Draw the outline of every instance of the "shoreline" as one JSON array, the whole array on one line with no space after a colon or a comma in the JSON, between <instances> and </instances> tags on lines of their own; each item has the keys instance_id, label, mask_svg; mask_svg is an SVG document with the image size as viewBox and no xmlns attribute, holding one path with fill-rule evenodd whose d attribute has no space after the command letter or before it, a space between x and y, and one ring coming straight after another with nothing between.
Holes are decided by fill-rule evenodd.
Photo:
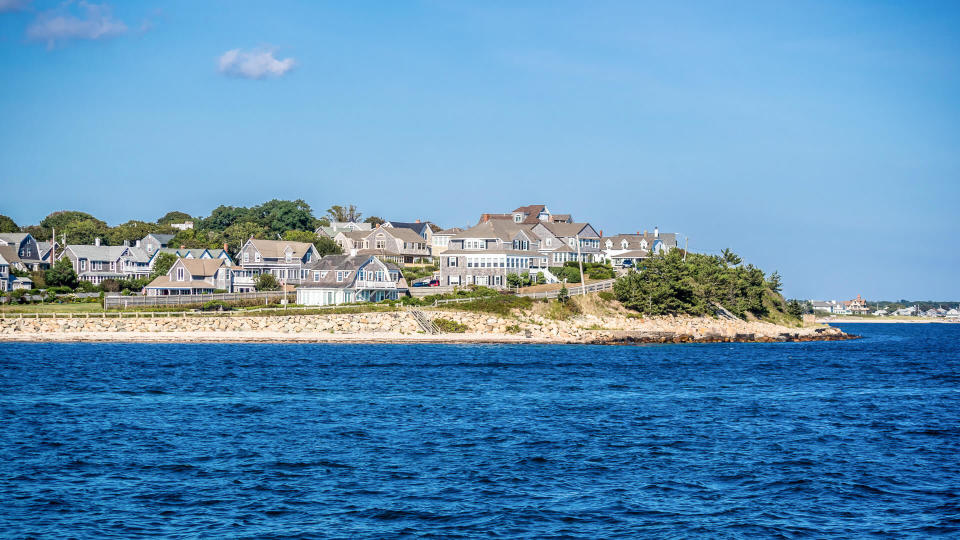
<instances>
[{"instance_id":1,"label":"shoreline","mask_svg":"<svg viewBox=\"0 0 960 540\"><path fill-rule=\"evenodd\" d=\"M816 319L816 324L847 324L851 323L860 324L895 324L899 323L906 324L960 324L960 321L929 319L931 318L919 319L915 320L897 319Z\"/></svg>"}]
</instances>

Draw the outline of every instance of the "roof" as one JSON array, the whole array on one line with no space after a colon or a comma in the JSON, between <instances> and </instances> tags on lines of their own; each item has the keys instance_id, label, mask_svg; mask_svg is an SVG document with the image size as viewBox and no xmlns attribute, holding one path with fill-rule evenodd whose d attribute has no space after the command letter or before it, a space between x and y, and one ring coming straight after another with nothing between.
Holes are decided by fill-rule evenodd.
<instances>
[{"instance_id":1,"label":"roof","mask_svg":"<svg viewBox=\"0 0 960 540\"><path fill-rule=\"evenodd\" d=\"M27 236L30 236L29 233L15 232L9 233L0 233L0 240L7 243L19 245Z\"/></svg>"},{"instance_id":2,"label":"roof","mask_svg":"<svg viewBox=\"0 0 960 540\"><path fill-rule=\"evenodd\" d=\"M9 263L4 257L2 252L0 252L0 265L9 265Z\"/></svg>"},{"instance_id":3,"label":"roof","mask_svg":"<svg viewBox=\"0 0 960 540\"><path fill-rule=\"evenodd\" d=\"M200 276L209 277L214 275L218 269L226 266L225 261L219 258L209 259L186 259L182 258L178 260L193 277Z\"/></svg>"},{"instance_id":4,"label":"roof","mask_svg":"<svg viewBox=\"0 0 960 540\"><path fill-rule=\"evenodd\" d=\"M173 234L150 233L146 236L151 236L157 240L162 244L166 245L173 239L175 235Z\"/></svg>"},{"instance_id":5,"label":"roof","mask_svg":"<svg viewBox=\"0 0 960 540\"><path fill-rule=\"evenodd\" d=\"M653 233L641 234L631 234L619 234L611 236L605 236L601 238L601 249L605 249L605 243L609 238L614 244L614 249L620 249L620 243L624 240L628 240L628 248L634 249L640 246L641 240L646 240L648 247L652 247L656 241L660 241L666 246L673 247L677 247L676 233L659 233L659 237Z\"/></svg>"},{"instance_id":6,"label":"roof","mask_svg":"<svg viewBox=\"0 0 960 540\"><path fill-rule=\"evenodd\" d=\"M144 288L165 288L184 289L189 288L212 289L216 288L214 284L210 282L202 280L178 281L171 280L169 276L165 275L159 276Z\"/></svg>"},{"instance_id":7,"label":"roof","mask_svg":"<svg viewBox=\"0 0 960 540\"><path fill-rule=\"evenodd\" d=\"M587 223L560 223L541 221L537 221L553 234L559 237L573 237L579 234L584 229L590 225Z\"/></svg>"},{"instance_id":8,"label":"roof","mask_svg":"<svg viewBox=\"0 0 960 540\"><path fill-rule=\"evenodd\" d=\"M368 238L372 236L375 237L377 232L386 232L395 238L406 242L421 243L425 242L424 238L412 229L403 227L382 227L371 232L367 232L366 237Z\"/></svg>"},{"instance_id":9,"label":"roof","mask_svg":"<svg viewBox=\"0 0 960 540\"><path fill-rule=\"evenodd\" d=\"M649 252L646 250L631 250L615 255L613 255L612 258L645 258L649 256Z\"/></svg>"},{"instance_id":10,"label":"roof","mask_svg":"<svg viewBox=\"0 0 960 540\"><path fill-rule=\"evenodd\" d=\"M145 249L136 247L124 246L68 245L67 248L71 251L79 258L84 258L89 260L104 261L114 261L119 259L126 251L131 258L137 262L148 263L152 256Z\"/></svg>"},{"instance_id":11,"label":"roof","mask_svg":"<svg viewBox=\"0 0 960 540\"><path fill-rule=\"evenodd\" d=\"M19 256L18 247L11 245L4 245L0 247L0 259L4 260L1 264L10 264L15 262L19 262L22 260Z\"/></svg>"},{"instance_id":12,"label":"roof","mask_svg":"<svg viewBox=\"0 0 960 540\"><path fill-rule=\"evenodd\" d=\"M458 233L452 236L453 239L469 239L473 238L496 239L497 237L496 232L491 221L486 221Z\"/></svg>"},{"instance_id":13,"label":"roof","mask_svg":"<svg viewBox=\"0 0 960 540\"><path fill-rule=\"evenodd\" d=\"M401 222L389 221L390 227L395 228L400 228L409 229L415 231L419 235L423 233L425 229L429 229L429 222Z\"/></svg>"},{"instance_id":14,"label":"roof","mask_svg":"<svg viewBox=\"0 0 960 540\"><path fill-rule=\"evenodd\" d=\"M280 240L251 239L249 240L264 258L284 258L286 248L289 247L293 250L294 257L300 258L313 248L313 244L309 243Z\"/></svg>"},{"instance_id":15,"label":"roof","mask_svg":"<svg viewBox=\"0 0 960 540\"><path fill-rule=\"evenodd\" d=\"M447 235L451 236L463 231L463 229L458 227L454 227L442 230L434 233L434 236L441 235Z\"/></svg>"}]
</instances>

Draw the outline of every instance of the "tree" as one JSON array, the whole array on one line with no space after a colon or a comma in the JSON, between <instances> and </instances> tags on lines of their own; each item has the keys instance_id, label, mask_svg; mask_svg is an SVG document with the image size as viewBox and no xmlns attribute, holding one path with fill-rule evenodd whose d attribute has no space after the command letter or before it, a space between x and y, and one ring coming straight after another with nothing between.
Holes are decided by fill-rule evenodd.
<instances>
[{"instance_id":1,"label":"tree","mask_svg":"<svg viewBox=\"0 0 960 540\"><path fill-rule=\"evenodd\" d=\"M804 312L804 305L797 300L792 298L787 304L787 312L793 317L797 319L801 319Z\"/></svg>"},{"instance_id":2,"label":"tree","mask_svg":"<svg viewBox=\"0 0 960 540\"><path fill-rule=\"evenodd\" d=\"M300 242L312 243L316 248L321 256L341 254L343 250L333 240L325 236L317 236L314 232L291 230L285 232L283 236L284 240Z\"/></svg>"},{"instance_id":3,"label":"tree","mask_svg":"<svg viewBox=\"0 0 960 540\"><path fill-rule=\"evenodd\" d=\"M189 221L193 221L193 219L190 215L183 212L177 211L171 211L166 214L157 220L156 224L163 225L168 225L172 223L183 223Z\"/></svg>"},{"instance_id":4,"label":"tree","mask_svg":"<svg viewBox=\"0 0 960 540\"><path fill-rule=\"evenodd\" d=\"M107 225L90 214L79 211L58 211L50 214L40 222L40 226L46 229L50 229L55 228L59 230L69 225L80 221L89 220L93 220L101 222L105 227Z\"/></svg>"},{"instance_id":5,"label":"tree","mask_svg":"<svg viewBox=\"0 0 960 540\"><path fill-rule=\"evenodd\" d=\"M385 223L385 220L377 216L370 216L364 220L364 223L370 223L374 228Z\"/></svg>"},{"instance_id":6,"label":"tree","mask_svg":"<svg viewBox=\"0 0 960 540\"><path fill-rule=\"evenodd\" d=\"M557 299L560 303L565 304L569 299L569 292L565 285L559 290L558 294Z\"/></svg>"},{"instance_id":7,"label":"tree","mask_svg":"<svg viewBox=\"0 0 960 540\"><path fill-rule=\"evenodd\" d=\"M177 232L175 236L170 241L168 245L172 247L184 246L186 248L197 248L201 249L222 247L224 237L222 231L212 230L204 230L195 228Z\"/></svg>"},{"instance_id":8,"label":"tree","mask_svg":"<svg viewBox=\"0 0 960 540\"><path fill-rule=\"evenodd\" d=\"M62 233L66 238L68 244L93 244L97 238L106 239L109 232L109 229L105 222L95 219L85 219L78 221L69 223L62 228L56 228L58 234Z\"/></svg>"},{"instance_id":9,"label":"tree","mask_svg":"<svg viewBox=\"0 0 960 540\"><path fill-rule=\"evenodd\" d=\"M166 274L177 260L176 256L170 253L159 253L156 257L153 269L149 279L151 281L158 277Z\"/></svg>"},{"instance_id":10,"label":"tree","mask_svg":"<svg viewBox=\"0 0 960 540\"><path fill-rule=\"evenodd\" d=\"M253 222L240 222L232 225L223 231L222 240L227 243L230 250L236 252L251 238L272 239L276 239L276 236L271 234L265 227Z\"/></svg>"},{"instance_id":11,"label":"tree","mask_svg":"<svg viewBox=\"0 0 960 540\"><path fill-rule=\"evenodd\" d=\"M237 207L221 205L214 209L209 216L201 221L201 228L222 231L237 222L242 221L249 221L253 220L250 210L244 207Z\"/></svg>"},{"instance_id":12,"label":"tree","mask_svg":"<svg viewBox=\"0 0 960 540\"><path fill-rule=\"evenodd\" d=\"M132 220L115 227L110 228L106 236L107 243L111 245L122 245L125 241L133 245L139 240L151 233L168 232L173 232L173 229L166 227L158 227L157 225L140 221Z\"/></svg>"},{"instance_id":13,"label":"tree","mask_svg":"<svg viewBox=\"0 0 960 540\"><path fill-rule=\"evenodd\" d=\"M729 248L725 248L722 252L723 261L730 266L737 266L742 263L742 259L738 256L731 250Z\"/></svg>"},{"instance_id":14,"label":"tree","mask_svg":"<svg viewBox=\"0 0 960 540\"><path fill-rule=\"evenodd\" d=\"M45 272L45 281L48 286L66 286L72 288L76 288L78 283L77 275L70 260L64 257L59 260L49 269Z\"/></svg>"},{"instance_id":15,"label":"tree","mask_svg":"<svg viewBox=\"0 0 960 540\"><path fill-rule=\"evenodd\" d=\"M770 276L769 280L767 281L767 285L772 291L776 293L780 293L782 289L782 282L780 274L775 270Z\"/></svg>"},{"instance_id":16,"label":"tree","mask_svg":"<svg viewBox=\"0 0 960 540\"><path fill-rule=\"evenodd\" d=\"M5 215L0 215L0 233L5 233L20 232L20 227L15 223L13 219Z\"/></svg>"},{"instance_id":17,"label":"tree","mask_svg":"<svg viewBox=\"0 0 960 540\"><path fill-rule=\"evenodd\" d=\"M103 280L100 284L101 289L106 292L119 292L121 289L119 281L111 278Z\"/></svg>"},{"instance_id":18,"label":"tree","mask_svg":"<svg viewBox=\"0 0 960 540\"><path fill-rule=\"evenodd\" d=\"M331 219L332 221L345 222L357 222L362 219L362 214L357 209L355 205L351 204L346 207L336 205L332 206L327 210L327 214Z\"/></svg>"},{"instance_id":19,"label":"tree","mask_svg":"<svg viewBox=\"0 0 960 540\"><path fill-rule=\"evenodd\" d=\"M305 230L312 229L315 221L310 206L303 200L288 201L274 199L251 209L252 216L257 223L274 233L281 233L288 230Z\"/></svg>"},{"instance_id":20,"label":"tree","mask_svg":"<svg viewBox=\"0 0 960 540\"><path fill-rule=\"evenodd\" d=\"M255 280L255 287L257 291L273 291L280 289L279 284L273 274L267 273L260 273Z\"/></svg>"},{"instance_id":21,"label":"tree","mask_svg":"<svg viewBox=\"0 0 960 540\"><path fill-rule=\"evenodd\" d=\"M521 285L521 279L519 275L515 273L507 273L506 279L508 287L513 288L519 288Z\"/></svg>"}]
</instances>

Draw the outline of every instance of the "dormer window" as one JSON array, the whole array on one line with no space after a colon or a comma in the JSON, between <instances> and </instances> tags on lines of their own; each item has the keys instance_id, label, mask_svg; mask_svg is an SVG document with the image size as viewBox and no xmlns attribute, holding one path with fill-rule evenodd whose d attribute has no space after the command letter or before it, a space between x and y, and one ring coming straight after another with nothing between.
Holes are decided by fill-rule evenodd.
<instances>
[{"instance_id":1,"label":"dormer window","mask_svg":"<svg viewBox=\"0 0 960 540\"><path fill-rule=\"evenodd\" d=\"M259 263L260 261L261 263L261 255L258 251L256 252L255 253L255 262Z\"/></svg>"},{"instance_id":2,"label":"dormer window","mask_svg":"<svg viewBox=\"0 0 960 540\"><path fill-rule=\"evenodd\" d=\"M624 239L624 240L621 241L621 249L622 249L626 250L628 247L628 241Z\"/></svg>"},{"instance_id":3,"label":"dormer window","mask_svg":"<svg viewBox=\"0 0 960 540\"><path fill-rule=\"evenodd\" d=\"M612 247L612 242L611 240L607 240L606 239L605 244L606 249L611 249Z\"/></svg>"},{"instance_id":4,"label":"dormer window","mask_svg":"<svg viewBox=\"0 0 960 540\"><path fill-rule=\"evenodd\" d=\"M519 214L514 214L514 221L515 223L519 223L522 222L523 218L523 215L518 213Z\"/></svg>"},{"instance_id":5,"label":"dormer window","mask_svg":"<svg viewBox=\"0 0 960 540\"><path fill-rule=\"evenodd\" d=\"M287 250L285 253L285 262L289 263L292 262L292 252L291 250Z\"/></svg>"},{"instance_id":6,"label":"dormer window","mask_svg":"<svg viewBox=\"0 0 960 540\"><path fill-rule=\"evenodd\" d=\"M646 250L648 245L646 241L647 240L642 240L640 244L641 249Z\"/></svg>"},{"instance_id":7,"label":"dormer window","mask_svg":"<svg viewBox=\"0 0 960 540\"><path fill-rule=\"evenodd\" d=\"M182 267L178 267L176 273L177 277L177 281L184 281L185 277L184 273L184 269Z\"/></svg>"}]
</instances>

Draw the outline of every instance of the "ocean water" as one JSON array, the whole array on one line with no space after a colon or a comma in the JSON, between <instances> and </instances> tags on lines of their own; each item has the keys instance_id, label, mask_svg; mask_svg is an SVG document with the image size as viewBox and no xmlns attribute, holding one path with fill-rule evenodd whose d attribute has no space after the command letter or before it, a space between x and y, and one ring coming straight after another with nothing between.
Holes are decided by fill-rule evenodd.
<instances>
[{"instance_id":1,"label":"ocean water","mask_svg":"<svg viewBox=\"0 0 960 540\"><path fill-rule=\"evenodd\" d=\"M372 537L618 537L958 537L960 529L960 325L846 325L844 329L866 336L862 340L824 343L597 346L10 344L0 344L0 537L123 538L152 536L229 538Z\"/></svg>"}]
</instances>

